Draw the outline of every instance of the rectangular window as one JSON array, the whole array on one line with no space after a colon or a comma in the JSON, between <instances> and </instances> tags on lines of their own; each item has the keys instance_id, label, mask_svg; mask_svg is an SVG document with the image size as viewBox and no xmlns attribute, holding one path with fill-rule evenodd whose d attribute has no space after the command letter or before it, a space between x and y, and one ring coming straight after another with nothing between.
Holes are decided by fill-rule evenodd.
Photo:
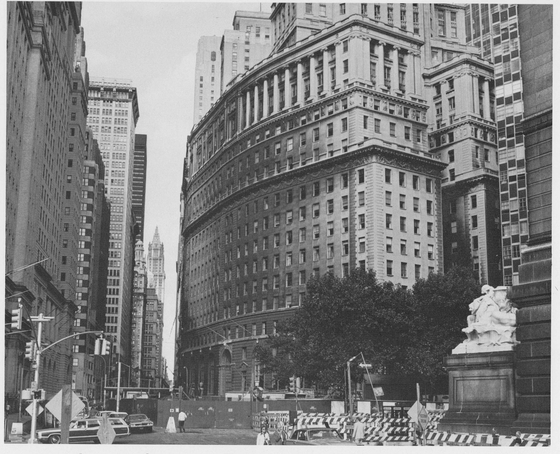
<instances>
[{"instance_id":1,"label":"rectangular window","mask_svg":"<svg viewBox=\"0 0 560 454\"><path fill-rule=\"evenodd\" d=\"M326 192L328 193L332 193L334 190L334 178L327 178L326 183Z\"/></svg>"},{"instance_id":2,"label":"rectangular window","mask_svg":"<svg viewBox=\"0 0 560 454\"><path fill-rule=\"evenodd\" d=\"M390 123L390 136L392 137L396 137L396 124L391 122Z\"/></svg>"},{"instance_id":3,"label":"rectangular window","mask_svg":"<svg viewBox=\"0 0 560 454\"><path fill-rule=\"evenodd\" d=\"M333 123L328 123L327 126L327 137L332 137L333 135Z\"/></svg>"},{"instance_id":4,"label":"rectangular window","mask_svg":"<svg viewBox=\"0 0 560 454\"><path fill-rule=\"evenodd\" d=\"M363 229L366 227L365 218L365 214L362 214L358 215L358 227L359 229Z\"/></svg>"},{"instance_id":5,"label":"rectangular window","mask_svg":"<svg viewBox=\"0 0 560 454\"><path fill-rule=\"evenodd\" d=\"M342 233L347 233L349 230L349 225L348 218L343 218L342 221Z\"/></svg>"},{"instance_id":6,"label":"rectangular window","mask_svg":"<svg viewBox=\"0 0 560 454\"><path fill-rule=\"evenodd\" d=\"M471 208L477 208L477 195L471 195Z\"/></svg>"},{"instance_id":7,"label":"rectangular window","mask_svg":"<svg viewBox=\"0 0 560 454\"><path fill-rule=\"evenodd\" d=\"M415 242L414 245L414 257L420 258L420 244L419 242Z\"/></svg>"},{"instance_id":8,"label":"rectangular window","mask_svg":"<svg viewBox=\"0 0 560 454\"><path fill-rule=\"evenodd\" d=\"M400 251L401 255L406 255L407 253L407 242L405 239L401 239L400 247Z\"/></svg>"},{"instance_id":9,"label":"rectangular window","mask_svg":"<svg viewBox=\"0 0 560 454\"><path fill-rule=\"evenodd\" d=\"M358 205L360 206L364 206L365 204L365 195L364 191L360 191L358 194Z\"/></svg>"},{"instance_id":10,"label":"rectangular window","mask_svg":"<svg viewBox=\"0 0 560 454\"><path fill-rule=\"evenodd\" d=\"M320 235L320 226L318 225L314 225L313 228L313 239L319 239Z\"/></svg>"},{"instance_id":11,"label":"rectangular window","mask_svg":"<svg viewBox=\"0 0 560 454\"><path fill-rule=\"evenodd\" d=\"M402 187L406 187L406 174L403 172L399 172L399 185Z\"/></svg>"},{"instance_id":12,"label":"rectangular window","mask_svg":"<svg viewBox=\"0 0 560 454\"><path fill-rule=\"evenodd\" d=\"M475 216L471 216L471 228L473 229L477 229L478 227L478 220L477 215L473 215Z\"/></svg>"},{"instance_id":13,"label":"rectangular window","mask_svg":"<svg viewBox=\"0 0 560 454\"><path fill-rule=\"evenodd\" d=\"M433 235L433 224L432 222L428 222L427 225L427 235L430 237L434 236Z\"/></svg>"},{"instance_id":14,"label":"rectangular window","mask_svg":"<svg viewBox=\"0 0 560 454\"><path fill-rule=\"evenodd\" d=\"M472 244L473 250L478 250L479 247L478 236L473 236L472 239Z\"/></svg>"},{"instance_id":15,"label":"rectangular window","mask_svg":"<svg viewBox=\"0 0 560 454\"><path fill-rule=\"evenodd\" d=\"M420 221L415 219L414 222L414 234L420 234Z\"/></svg>"},{"instance_id":16,"label":"rectangular window","mask_svg":"<svg viewBox=\"0 0 560 454\"><path fill-rule=\"evenodd\" d=\"M348 210L348 196L344 195L346 196L342 196L342 209L343 211Z\"/></svg>"},{"instance_id":17,"label":"rectangular window","mask_svg":"<svg viewBox=\"0 0 560 454\"><path fill-rule=\"evenodd\" d=\"M393 274L393 261L391 260L387 260L386 265L386 272L387 276L392 276Z\"/></svg>"},{"instance_id":18,"label":"rectangular window","mask_svg":"<svg viewBox=\"0 0 560 454\"><path fill-rule=\"evenodd\" d=\"M431 193L433 192L433 180L429 178L426 178L426 192Z\"/></svg>"},{"instance_id":19,"label":"rectangular window","mask_svg":"<svg viewBox=\"0 0 560 454\"><path fill-rule=\"evenodd\" d=\"M314 182L313 185L313 196L319 196L320 194L320 182Z\"/></svg>"},{"instance_id":20,"label":"rectangular window","mask_svg":"<svg viewBox=\"0 0 560 454\"><path fill-rule=\"evenodd\" d=\"M316 218L320 216L320 204L318 203L314 203L312 207L313 213L313 218Z\"/></svg>"},{"instance_id":21,"label":"rectangular window","mask_svg":"<svg viewBox=\"0 0 560 454\"><path fill-rule=\"evenodd\" d=\"M385 183L391 184L391 169L385 169Z\"/></svg>"},{"instance_id":22,"label":"rectangular window","mask_svg":"<svg viewBox=\"0 0 560 454\"><path fill-rule=\"evenodd\" d=\"M375 133L380 134L381 132L381 120L376 118L375 120L374 118L374 131Z\"/></svg>"},{"instance_id":23,"label":"rectangular window","mask_svg":"<svg viewBox=\"0 0 560 454\"><path fill-rule=\"evenodd\" d=\"M414 212L419 212L419 198L415 197L413 199L413 208Z\"/></svg>"},{"instance_id":24,"label":"rectangular window","mask_svg":"<svg viewBox=\"0 0 560 454\"><path fill-rule=\"evenodd\" d=\"M405 262L401 262L401 278L407 278L407 263Z\"/></svg>"},{"instance_id":25,"label":"rectangular window","mask_svg":"<svg viewBox=\"0 0 560 454\"><path fill-rule=\"evenodd\" d=\"M406 217L400 217L400 231L402 232L406 232Z\"/></svg>"},{"instance_id":26,"label":"rectangular window","mask_svg":"<svg viewBox=\"0 0 560 454\"><path fill-rule=\"evenodd\" d=\"M399 205L400 209L406 209L406 196L402 194L400 194L399 197Z\"/></svg>"},{"instance_id":27,"label":"rectangular window","mask_svg":"<svg viewBox=\"0 0 560 454\"><path fill-rule=\"evenodd\" d=\"M433 260L434 258L434 246L432 245L428 245L428 259Z\"/></svg>"},{"instance_id":28,"label":"rectangular window","mask_svg":"<svg viewBox=\"0 0 560 454\"><path fill-rule=\"evenodd\" d=\"M392 215L390 214L386 214L386 229L392 229Z\"/></svg>"},{"instance_id":29,"label":"rectangular window","mask_svg":"<svg viewBox=\"0 0 560 454\"><path fill-rule=\"evenodd\" d=\"M365 182L365 173L364 169L358 169L358 183L360 184Z\"/></svg>"},{"instance_id":30,"label":"rectangular window","mask_svg":"<svg viewBox=\"0 0 560 454\"><path fill-rule=\"evenodd\" d=\"M333 236L334 234L334 222L332 221L328 221L327 224L327 236Z\"/></svg>"}]
</instances>

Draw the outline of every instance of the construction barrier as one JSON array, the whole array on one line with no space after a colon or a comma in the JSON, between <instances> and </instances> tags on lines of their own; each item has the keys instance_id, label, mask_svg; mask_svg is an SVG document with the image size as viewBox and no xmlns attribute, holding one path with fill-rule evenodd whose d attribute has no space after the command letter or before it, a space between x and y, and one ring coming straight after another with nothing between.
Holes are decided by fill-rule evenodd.
<instances>
[{"instance_id":1,"label":"construction barrier","mask_svg":"<svg viewBox=\"0 0 560 454\"><path fill-rule=\"evenodd\" d=\"M351 416L346 414L340 415L329 413L300 413L297 418L297 427L327 427L335 428L346 438L350 438L353 430L353 418L356 418L366 424L363 443L398 443L415 442L414 423L407 417L391 417L387 414L380 413L376 414L356 413ZM437 427L446 412L440 411L428 411L428 424L426 430L426 441L428 445L481 446L499 446L503 447L516 446L549 446L551 441L550 434L521 434L517 436L482 434L463 434L443 432L438 432Z\"/></svg>"}]
</instances>

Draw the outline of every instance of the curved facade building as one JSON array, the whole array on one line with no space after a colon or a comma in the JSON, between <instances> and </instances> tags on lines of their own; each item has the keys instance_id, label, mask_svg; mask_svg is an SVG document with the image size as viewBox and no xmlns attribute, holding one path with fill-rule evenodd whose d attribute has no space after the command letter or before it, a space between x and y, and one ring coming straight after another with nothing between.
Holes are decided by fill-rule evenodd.
<instances>
[{"instance_id":1,"label":"curved facade building","mask_svg":"<svg viewBox=\"0 0 560 454\"><path fill-rule=\"evenodd\" d=\"M235 397L257 385L270 389L284 389L284 384L262 374L252 352L259 340L275 332L276 324L296 311L305 296L306 284L310 277L330 272L342 277L357 267L374 270L379 278L412 287L416 279L443 269L442 171L446 166L437 152L430 153L428 137L433 130L428 113L431 95L423 77L427 57L423 47L433 6L407 4L396 23L388 23L388 5L363 13L361 4L329 4L324 13L330 15L323 29L292 44L273 44L279 50L233 81L213 107L193 129L188 142L183 185L182 252L178 352L179 381L191 394ZM299 36L296 27L312 22L312 15L322 15L324 10L306 12L306 4L274 4L272 16L274 38Z\"/></svg>"}]
</instances>

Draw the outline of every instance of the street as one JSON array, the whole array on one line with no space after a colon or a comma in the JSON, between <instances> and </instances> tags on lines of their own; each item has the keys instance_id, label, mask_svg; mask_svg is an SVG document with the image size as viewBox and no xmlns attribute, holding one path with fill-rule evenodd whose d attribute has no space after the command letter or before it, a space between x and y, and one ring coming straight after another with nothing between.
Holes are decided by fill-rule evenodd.
<instances>
[{"instance_id":1,"label":"street","mask_svg":"<svg viewBox=\"0 0 560 454\"><path fill-rule=\"evenodd\" d=\"M152 433L133 433L128 437L115 439L114 445L123 444L131 445L136 444L141 445L164 444L209 445L254 445L256 441L257 432L250 429L186 429L186 433L166 433L164 428L159 427L155 427Z\"/></svg>"}]
</instances>

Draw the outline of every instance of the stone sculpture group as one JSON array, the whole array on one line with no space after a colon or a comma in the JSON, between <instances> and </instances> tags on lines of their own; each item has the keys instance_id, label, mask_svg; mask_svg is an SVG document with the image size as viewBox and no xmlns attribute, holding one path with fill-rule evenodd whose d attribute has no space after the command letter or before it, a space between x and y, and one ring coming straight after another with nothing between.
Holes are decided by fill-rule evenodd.
<instances>
[{"instance_id":1,"label":"stone sculpture group","mask_svg":"<svg viewBox=\"0 0 560 454\"><path fill-rule=\"evenodd\" d=\"M515 335L516 325L516 314L517 310L506 296L507 287L493 287L485 284L482 288L482 296L474 300L469 306L471 313L467 319L468 326L462 330L468 337L451 352L453 353L469 353L489 351L503 351L512 350L517 343Z\"/></svg>"}]
</instances>

